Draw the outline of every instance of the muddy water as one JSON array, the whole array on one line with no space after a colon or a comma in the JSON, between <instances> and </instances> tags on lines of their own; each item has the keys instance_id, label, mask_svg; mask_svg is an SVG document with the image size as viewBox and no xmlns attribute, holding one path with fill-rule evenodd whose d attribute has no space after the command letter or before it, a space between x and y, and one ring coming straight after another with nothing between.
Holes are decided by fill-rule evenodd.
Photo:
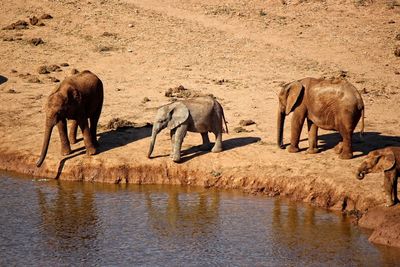
<instances>
[{"instance_id":1,"label":"muddy water","mask_svg":"<svg viewBox=\"0 0 400 267\"><path fill-rule=\"evenodd\" d=\"M265 266L288 265L364 265L372 266L394 265L400 256L400 250L374 246L367 241L368 234L353 226L343 217L304 205L263 197L258 197L229 192L169 186L129 186L63 182L12 177L8 174L0 174L0 266L15 266L34 265L38 266L71 265L121 266L126 265L191 265L258 265Z\"/></svg>"}]
</instances>

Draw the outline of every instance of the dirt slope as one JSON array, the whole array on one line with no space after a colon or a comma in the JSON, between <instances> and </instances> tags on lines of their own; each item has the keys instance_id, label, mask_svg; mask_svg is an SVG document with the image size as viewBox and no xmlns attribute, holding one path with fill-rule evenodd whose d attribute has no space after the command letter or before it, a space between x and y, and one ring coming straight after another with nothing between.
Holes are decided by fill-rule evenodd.
<instances>
[{"instance_id":1,"label":"dirt slope","mask_svg":"<svg viewBox=\"0 0 400 267\"><path fill-rule=\"evenodd\" d=\"M391 145L399 145L400 58L395 55L396 47L400 46L400 8L395 1L275 1L151 0L147 1L131 0L85 1L65 0L15 1L3 0L0 5L3 14L0 18L0 27L47 13L52 15L53 19L40 19L36 25L29 24L26 29L0 31L1 60L0 69L0 168L48 177L101 182L160 183L188 184L232 188L275 195L280 194L328 208L351 211L358 210L363 212L370 208L384 204L381 174L370 175L361 182L355 179L354 172L364 155L373 149ZM356 158L347 161L338 159L331 148L340 140L336 133L320 131L321 154L308 155L303 151L295 155L279 149L275 145L276 127L277 93L282 83L308 76L325 77L343 75L361 91L366 107L366 135L363 143L355 136ZM58 134L54 132L48 155L42 168L38 169L33 165L39 156L44 130L43 106L50 91L58 84L55 79L62 80L75 68L91 70L102 79L105 89L105 102L100 122L101 153L93 157L85 157L82 141L75 146L75 153L65 158L60 157ZM182 164L173 164L169 158L169 134L162 131L155 148L156 159L146 159L149 142L150 127L139 127L152 120L157 107L170 101L164 94L166 90L181 85L198 94L214 94L224 107L231 132L223 137L226 150L221 154L202 153L193 148L201 142L200 134L188 134L184 144L186 155ZM108 122L116 118L128 120L140 125L120 130L107 129ZM39 66L69 63L47 74L38 74ZM243 127L246 131L238 133L232 130L244 119L253 119L257 124ZM290 118L285 126L285 141L289 140ZM307 136L304 130L301 148L307 148Z\"/></svg>"}]
</instances>

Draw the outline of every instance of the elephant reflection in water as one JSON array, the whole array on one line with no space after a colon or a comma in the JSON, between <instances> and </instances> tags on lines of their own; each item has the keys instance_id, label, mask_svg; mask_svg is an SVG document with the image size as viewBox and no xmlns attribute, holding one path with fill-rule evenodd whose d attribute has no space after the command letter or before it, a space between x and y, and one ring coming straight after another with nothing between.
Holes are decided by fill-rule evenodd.
<instances>
[{"instance_id":1,"label":"elephant reflection in water","mask_svg":"<svg viewBox=\"0 0 400 267\"><path fill-rule=\"evenodd\" d=\"M214 231L218 216L219 203L220 201L218 192L199 192L198 194L192 193L187 195L188 191L183 191L182 188L170 189L172 190L158 191L153 190L145 192L147 208L149 216L149 223L157 233L163 236L173 236L176 234L180 234L184 236L192 236L200 233L203 237ZM168 194L168 198L167 203L162 203L155 197L150 196L153 194L162 194L164 193ZM196 201L181 200L179 196L183 197L188 196L188 198L197 196Z\"/></svg>"},{"instance_id":2,"label":"elephant reflection in water","mask_svg":"<svg viewBox=\"0 0 400 267\"><path fill-rule=\"evenodd\" d=\"M71 250L76 250L85 253L85 249L93 249L98 232L98 219L95 206L93 190L90 185L74 184L62 184L58 183L55 195L44 193L40 188L37 190L39 206L45 239L52 249L61 252Z\"/></svg>"}]
</instances>

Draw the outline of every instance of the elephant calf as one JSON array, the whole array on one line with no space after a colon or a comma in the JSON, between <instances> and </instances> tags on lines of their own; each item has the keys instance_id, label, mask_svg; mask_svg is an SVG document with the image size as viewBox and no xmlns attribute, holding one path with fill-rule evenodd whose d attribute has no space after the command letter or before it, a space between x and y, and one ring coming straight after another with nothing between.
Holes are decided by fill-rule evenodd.
<instances>
[{"instance_id":1,"label":"elephant calf","mask_svg":"<svg viewBox=\"0 0 400 267\"><path fill-rule=\"evenodd\" d=\"M171 154L172 160L175 162L179 162L181 157L181 146L187 131L201 133L203 144L200 149L209 150L211 146L208 136L208 132L212 132L215 134L216 140L215 144L211 151L215 153L222 151L222 146L223 120L225 124L226 132L228 131L222 106L212 97L208 96L206 97L198 97L172 103L161 107L158 111L156 115L152 130L152 134L150 148L148 154L148 158L150 158L153 151L157 134L163 129L167 127L170 131L172 149Z\"/></svg>"},{"instance_id":2,"label":"elephant calf","mask_svg":"<svg viewBox=\"0 0 400 267\"><path fill-rule=\"evenodd\" d=\"M298 144L305 119L307 118L309 147L307 153L318 153L317 144L317 132L319 128L339 131L343 141L337 145L335 151L339 154L341 159L348 159L352 158L352 134L360 118L362 117L362 132L364 128L364 104L360 94L354 86L344 78L319 79L311 78L305 78L286 85L279 93L279 103L277 125L277 143L280 148L284 148L283 143L283 132L285 116L293 112L291 127L291 141L288 152L299 152Z\"/></svg>"},{"instance_id":3,"label":"elephant calf","mask_svg":"<svg viewBox=\"0 0 400 267\"><path fill-rule=\"evenodd\" d=\"M380 149L370 152L366 158L362 163L358 169L356 176L360 180L364 178L365 174L378 172L383 171L384 173L384 191L386 195L386 205L391 206L399 202L397 195L397 180L400 173L400 147L385 147L387 148Z\"/></svg>"},{"instance_id":4,"label":"elephant calf","mask_svg":"<svg viewBox=\"0 0 400 267\"><path fill-rule=\"evenodd\" d=\"M103 86L102 82L96 75L86 70L78 74L68 77L60 84L58 88L49 95L46 106L46 110L45 133L41 155L37 163L37 167L41 166L46 156L51 135L54 126L57 125L61 142L61 155L67 155L71 153L70 143L76 143L77 125L82 131L87 154L92 155L96 153L96 147L98 144L96 139L97 125L103 105ZM71 126L68 141L67 132L67 119L73 121ZM90 119L90 128L88 121Z\"/></svg>"}]
</instances>

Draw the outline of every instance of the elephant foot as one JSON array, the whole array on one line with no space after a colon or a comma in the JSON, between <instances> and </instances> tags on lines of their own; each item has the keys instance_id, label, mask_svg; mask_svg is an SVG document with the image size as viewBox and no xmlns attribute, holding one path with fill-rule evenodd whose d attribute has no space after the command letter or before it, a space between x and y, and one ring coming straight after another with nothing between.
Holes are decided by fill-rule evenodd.
<instances>
[{"instance_id":1,"label":"elephant foot","mask_svg":"<svg viewBox=\"0 0 400 267\"><path fill-rule=\"evenodd\" d=\"M397 203L391 202L387 203L384 205L387 207L391 207L395 205Z\"/></svg>"},{"instance_id":2,"label":"elephant foot","mask_svg":"<svg viewBox=\"0 0 400 267\"><path fill-rule=\"evenodd\" d=\"M181 161L181 157L179 156L174 155L172 158L173 162L177 163Z\"/></svg>"},{"instance_id":3,"label":"elephant foot","mask_svg":"<svg viewBox=\"0 0 400 267\"><path fill-rule=\"evenodd\" d=\"M349 159L353 158L353 154L350 152L344 153L346 152L342 152L339 156L340 159Z\"/></svg>"},{"instance_id":4,"label":"elephant foot","mask_svg":"<svg viewBox=\"0 0 400 267\"><path fill-rule=\"evenodd\" d=\"M62 148L61 153L62 156L66 156L70 154L71 154L72 151L71 148Z\"/></svg>"},{"instance_id":5,"label":"elephant foot","mask_svg":"<svg viewBox=\"0 0 400 267\"><path fill-rule=\"evenodd\" d=\"M341 154L343 149L343 145L342 142L339 142L334 148L334 152L337 154Z\"/></svg>"},{"instance_id":6,"label":"elephant foot","mask_svg":"<svg viewBox=\"0 0 400 267\"><path fill-rule=\"evenodd\" d=\"M307 154L315 154L319 152L320 151L316 148L308 148L306 151Z\"/></svg>"},{"instance_id":7,"label":"elephant foot","mask_svg":"<svg viewBox=\"0 0 400 267\"><path fill-rule=\"evenodd\" d=\"M96 148L87 148L86 153L86 154L90 156L91 155L95 155L97 153Z\"/></svg>"},{"instance_id":8,"label":"elephant foot","mask_svg":"<svg viewBox=\"0 0 400 267\"><path fill-rule=\"evenodd\" d=\"M290 145L288 149L288 152L291 153L295 153L299 152L299 148L294 146L292 146Z\"/></svg>"},{"instance_id":9,"label":"elephant foot","mask_svg":"<svg viewBox=\"0 0 400 267\"><path fill-rule=\"evenodd\" d=\"M222 147L220 146L214 146L211 151L211 152L216 153L218 153L222 151Z\"/></svg>"},{"instance_id":10,"label":"elephant foot","mask_svg":"<svg viewBox=\"0 0 400 267\"><path fill-rule=\"evenodd\" d=\"M76 144L78 142L76 138L69 138L69 142L72 144Z\"/></svg>"}]
</instances>

